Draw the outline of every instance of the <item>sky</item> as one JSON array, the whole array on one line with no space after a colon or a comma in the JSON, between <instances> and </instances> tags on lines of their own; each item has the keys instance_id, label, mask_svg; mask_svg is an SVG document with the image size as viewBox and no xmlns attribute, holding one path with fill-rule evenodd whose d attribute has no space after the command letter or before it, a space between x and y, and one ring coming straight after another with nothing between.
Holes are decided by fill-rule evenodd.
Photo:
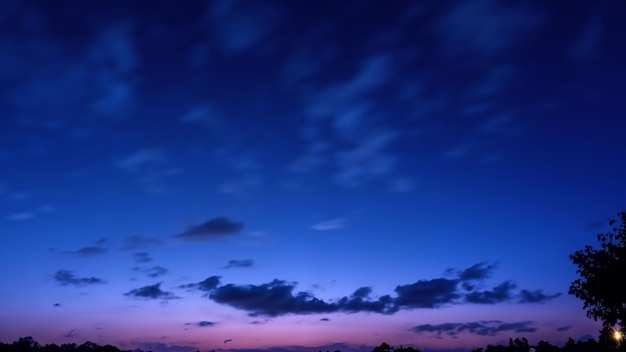
<instances>
[{"instance_id":1,"label":"sky","mask_svg":"<svg viewBox=\"0 0 626 352\"><path fill-rule=\"evenodd\" d=\"M626 208L626 98L626 1L450 1L288 1L31 1L1 0L0 9L0 342L10 342L27 335L42 343L92 342L160 352L291 350L369 351L384 342L430 350L472 349L524 336L533 344L542 339L555 344L597 336L600 324L586 317L581 301L566 293L577 272L567 255L596 241L595 234L608 230L608 220Z\"/></svg>"}]
</instances>

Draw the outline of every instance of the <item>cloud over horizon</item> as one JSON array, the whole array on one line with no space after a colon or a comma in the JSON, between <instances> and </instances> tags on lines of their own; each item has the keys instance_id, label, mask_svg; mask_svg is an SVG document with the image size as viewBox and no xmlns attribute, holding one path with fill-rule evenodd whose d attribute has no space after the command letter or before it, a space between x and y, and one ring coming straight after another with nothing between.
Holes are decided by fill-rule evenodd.
<instances>
[{"instance_id":1,"label":"cloud over horizon","mask_svg":"<svg viewBox=\"0 0 626 352\"><path fill-rule=\"evenodd\" d=\"M366 313L393 314L400 310L439 308L448 305L469 304L496 304L509 301L515 296L513 291L517 286L510 281L506 281L490 290L479 291L464 284L470 281L482 281L490 276L495 266L483 263L479 263L461 271L457 271L457 278L438 278L427 280L419 280L411 284L399 285L395 288L395 298L389 294L372 297L373 289L367 286L356 289L351 295L342 297L332 301L325 301L306 291L295 292L296 282L275 279L270 282L258 285L220 284L220 276L211 276L201 282L181 285L178 288L202 291L203 295L216 302L245 311L252 317L261 316L275 317L290 314L303 315L341 312L346 313ZM558 297L560 294L545 295L541 290L533 291L522 290L521 298L517 303L537 303Z\"/></svg>"},{"instance_id":2,"label":"cloud over horizon","mask_svg":"<svg viewBox=\"0 0 626 352\"><path fill-rule=\"evenodd\" d=\"M483 321L460 323L426 324L419 325L412 328L410 330L417 333L434 333L439 336L442 335L455 336L461 333L467 333L482 336L495 336L498 332L508 331L518 333L530 333L535 332L537 328L532 326L533 322L529 321L516 322L512 323L507 323L497 320L491 321Z\"/></svg>"}]
</instances>

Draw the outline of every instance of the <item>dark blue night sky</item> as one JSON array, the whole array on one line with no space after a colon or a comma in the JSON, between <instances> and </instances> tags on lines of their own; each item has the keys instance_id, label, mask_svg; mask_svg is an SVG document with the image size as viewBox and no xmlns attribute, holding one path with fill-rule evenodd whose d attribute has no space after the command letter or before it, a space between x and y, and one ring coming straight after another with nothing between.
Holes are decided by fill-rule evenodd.
<instances>
[{"instance_id":1,"label":"dark blue night sky","mask_svg":"<svg viewBox=\"0 0 626 352\"><path fill-rule=\"evenodd\" d=\"M0 342L30 335L42 343L90 342L165 352L263 348L366 350L382 342L428 349L474 348L525 336L534 344L542 338L556 344L596 335L600 325L586 318L581 302L566 293L576 273L567 255L593 242L626 201L626 1L493 1L363 1L4 1L0 1L0 268Z\"/></svg>"}]
</instances>

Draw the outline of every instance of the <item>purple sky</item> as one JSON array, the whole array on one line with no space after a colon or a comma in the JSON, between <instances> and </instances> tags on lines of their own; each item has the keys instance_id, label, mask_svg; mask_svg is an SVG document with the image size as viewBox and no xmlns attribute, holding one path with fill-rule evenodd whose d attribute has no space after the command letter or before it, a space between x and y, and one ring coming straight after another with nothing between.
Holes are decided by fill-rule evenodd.
<instances>
[{"instance_id":1,"label":"purple sky","mask_svg":"<svg viewBox=\"0 0 626 352\"><path fill-rule=\"evenodd\" d=\"M576 273L567 255L594 242L618 211L626 209L626 100L623 93L626 80L626 2L622 1L334 1L26 1L0 1L0 302L0 342L31 335L41 343L92 342L163 352L188 352L218 349L332 349L368 351L383 342L430 350L481 347L519 337L562 344L569 338L596 337L600 325L586 318L581 302L566 293Z\"/></svg>"}]
</instances>

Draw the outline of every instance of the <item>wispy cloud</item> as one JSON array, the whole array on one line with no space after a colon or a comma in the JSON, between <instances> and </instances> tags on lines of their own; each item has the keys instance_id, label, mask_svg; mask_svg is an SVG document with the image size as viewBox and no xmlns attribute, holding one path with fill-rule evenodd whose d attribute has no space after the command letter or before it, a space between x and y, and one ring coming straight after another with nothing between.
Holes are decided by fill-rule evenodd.
<instances>
[{"instance_id":1,"label":"wispy cloud","mask_svg":"<svg viewBox=\"0 0 626 352\"><path fill-rule=\"evenodd\" d=\"M336 153L335 158L338 170L335 176L335 180L339 185L351 187L356 187L368 182L382 177L391 176L397 161L397 157L387 152L387 148L393 141L397 137L397 133L392 131L379 131L362 139L359 144L350 149L340 151Z\"/></svg>"},{"instance_id":2,"label":"wispy cloud","mask_svg":"<svg viewBox=\"0 0 626 352\"><path fill-rule=\"evenodd\" d=\"M132 35L134 28L129 22L122 21L108 26L101 30L97 35L92 46L88 50L87 54L95 70L107 74L99 88L98 98L92 104L93 111L102 117L113 118L127 117L131 109L134 96L133 86L128 78L133 75L138 62ZM113 64L105 66L104 62Z\"/></svg>"},{"instance_id":3,"label":"wispy cloud","mask_svg":"<svg viewBox=\"0 0 626 352\"><path fill-rule=\"evenodd\" d=\"M572 58L579 60L587 59L593 57L598 51L598 49L602 43L603 34L606 30L602 24L602 19L597 17L592 17L583 28L579 36L572 45L570 49L570 54Z\"/></svg>"},{"instance_id":4,"label":"wispy cloud","mask_svg":"<svg viewBox=\"0 0 626 352\"><path fill-rule=\"evenodd\" d=\"M56 249L52 248L51 251L56 252L62 254L81 257L90 257L100 255L106 253L108 249L103 245L109 240L106 238L102 238L96 241L95 241L93 245L86 246L79 248L75 250L62 250L60 251Z\"/></svg>"},{"instance_id":5,"label":"wispy cloud","mask_svg":"<svg viewBox=\"0 0 626 352\"><path fill-rule=\"evenodd\" d=\"M15 213L11 214L6 217L7 220L19 221L28 220L33 218L37 215L36 214L31 212L18 212L20 213Z\"/></svg>"},{"instance_id":6,"label":"wispy cloud","mask_svg":"<svg viewBox=\"0 0 626 352\"><path fill-rule=\"evenodd\" d=\"M545 22L546 17L526 4L514 3L503 3L492 0L476 0L478 1L456 3L438 20L434 27L444 40L441 41L442 49L449 55L459 55L468 54L482 56L490 56L495 55L510 47L520 40L524 39L526 34L531 33L542 26Z\"/></svg>"},{"instance_id":7,"label":"wispy cloud","mask_svg":"<svg viewBox=\"0 0 626 352\"><path fill-rule=\"evenodd\" d=\"M387 53L375 53L363 59L351 77L328 85L313 95L305 109L307 120L303 129L303 137L307 143L306 151L289 165L289 170L301 173L311 172L323 165L330 164L333 168L334 180L339 186L356 187L374 180L382 179L388 181L396 178L394 174L399 155L390 151L391 144L400 135L394 127L382 123L377 117L376 109L379 102L371 94L387 87L396 75L394 55ZM330 128L332 132L331 136L320 132ZM324 146L324 150L317 147Z\"/></svg>"},{"instance_id":8,"label":"wispy cloud","mask_svg":"<svg viewBox=\"0 0 626 352\"><path fill-rule=\"evenodd\" d=\"M205 128L216 137L226 132L227 125L225 120L222 115L214 105L205 103L200 105L193 107L182 116L181 121L187 124L196 126L198 125Z\"/></svg>"},{"instance_id":9,"label":"wispy cloud","mask_svg":"<svg viewBox=\"0 0 626 352\"><path fill-rule=\"evenodd\" d=\"M165 157L164 152L160 149L144 149L138 150L126 156L122 157L117 161L116 165L120 168L126 171L131 172L138 172L143 168L150 165L163 165L165 162Z\"/></svg>"},{"instance_id":10,"label":"wispy cloud","mask_svg":"<svg viewBox=\"0 0 626 352\"><path fill-rule=\"evenodd\" d=\"M125 250L139 250L148 248L153 247L161 246L165 243L162 240L155 238L146 237L141 235L131 235L133 236L128 236L124 239L124 243L120 249Z\"/></svg>"},{"instance_id":11,"label":"wispy cloud","mask_svg":"<svg viewBox=\"0 0 626 352\"><path fill-rule=\"evenodd\" d=\"M343 228L345 225L346 219L344 218L335 218L337 219L333 219L320 222L315 224L311 226L311 229L321 231L323 231L339 229Z\"/></svg>"},{"instance_id":12,"label":"wispy cloud","mask_svg":"<svg viewBox=\"0 0 626 352\"><path fill-rule=\"evenodd\" d=\"M146 276L154 278L162 276L167 274L169 270L166 268L159 266L153 266L151 267L137 267L133 268L134 271L139 272L146 275Z\"/></svg>"},{"instance_id":13,"label":"wispy cloud","mask_svg":"<svg viewBox=\"0 0 626 352\"><path fill-rule=\"evenodd\" d=\"M72 271L64 270L59 270L54 274L53 279L58 283L63 286L71 285L78 286L82 286L96 284L101 284L106 282L100 278L92 277L77 277Z\"/></svg>"},{"instance_id":14,"label":"wispy cloud","mask_svg":"<svg viewBox=\"0 0 626 352\"><path fill-rule=\"evenodd\" d=\"M399 193L403 193L412 191L415 187L415 183L410 179L405 177L398 177L391 179L389 182L389 187L391 191Z\"/></svg>"},{"instance_id":15,"label":"wispy cloud","mask_svg":"<svg viewBox=\"0 0 626 352\"><path fill-rule=\"evenodd\" d=\"M211 28L215 41L218 43L223 54L230 55L240 54L244 52L248 52L259 47L262 42L269 40L269 36L277 27L281 22L283 15L279 8L273 7L270 2L266 2L261 5L252 6L245 2L216 2L211 4L207 18L207 23Z\"/></svg>"}]
</instances>

